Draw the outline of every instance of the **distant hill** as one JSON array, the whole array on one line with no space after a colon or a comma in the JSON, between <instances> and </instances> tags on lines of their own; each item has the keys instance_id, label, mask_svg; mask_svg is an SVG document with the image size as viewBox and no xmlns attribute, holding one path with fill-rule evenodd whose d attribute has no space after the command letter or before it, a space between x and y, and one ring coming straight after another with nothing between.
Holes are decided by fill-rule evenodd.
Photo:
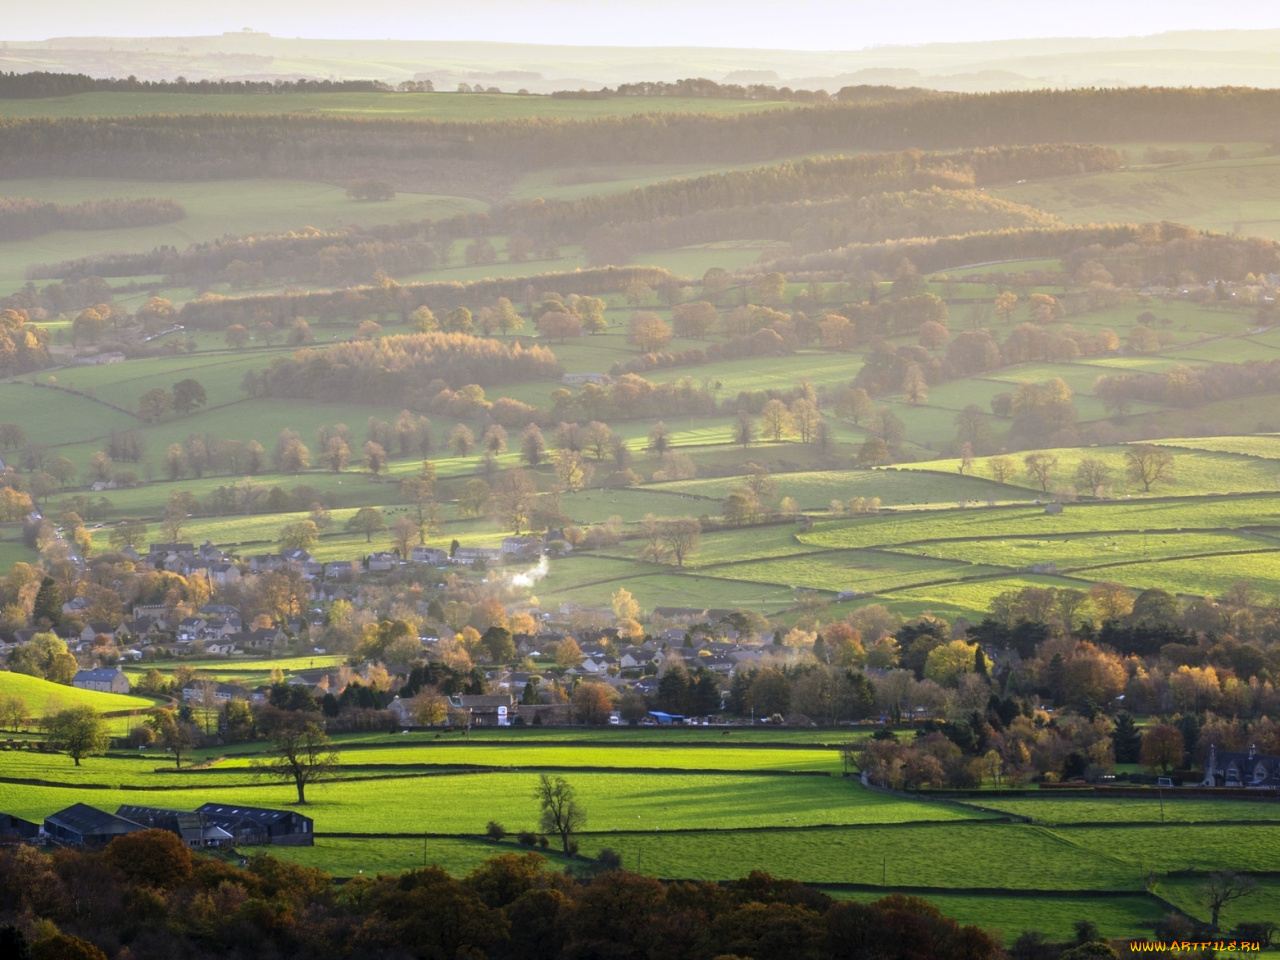
<instances>
[{"instance_id":1,"label":"distant hill","mask_svg":"<svg viewBox=\"0 0 1280 960\"><path fill-rule=\"evenodd\" d=\"M878 47L851 51L802 51L675 47L648 48L459 42L282 38L251 31L204 37L131 38L63 37L40 41L0 41L0 70L85 72L98 77L136 76L141 79L266 79L283 78L376 79L391 82L430 78L441 91L474 81L538 93L632 82L704 77L721 82L771 82L798 88L834 90L851 82L897 83L943 90L976 91L1105 85L1219 85L1280 86L1280 30L1178 31L1130 38L1071 37ZM866 70L886 79L847 79Z\"/></svg>"}]
</instances>

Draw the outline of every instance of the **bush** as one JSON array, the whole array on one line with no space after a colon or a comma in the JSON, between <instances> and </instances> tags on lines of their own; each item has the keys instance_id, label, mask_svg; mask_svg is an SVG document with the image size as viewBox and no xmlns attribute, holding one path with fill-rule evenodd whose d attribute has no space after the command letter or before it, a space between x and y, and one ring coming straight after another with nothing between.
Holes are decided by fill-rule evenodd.
<instances>
[{"instance_id":1,"label":"bush","mask_svg":"<svg viewBox=\"0 0 1280 960\"><path fill-rule=\"evenodd\" d=\"M496 841L500 841L506 837L507 832L502 824L492 820L487 823L486 836L490 839Z\"/></svg>"},{"instance_id":2,"label":"bush","mask_svg":"<svg viewBox=\"0 0 1280 960\"><path fill-rule=\"evenodd\" d=\"M517 834L518 843L527 847L533 847L537 845L539 841L537 834L531 831L523 830Z\"/></svg>"},{"instance_id":3,"label":"bush","mask_svg":"<svg viewBox=\"0 0 1280 960\"><path fill-rule=\"evenodd\" d=\"M618 870L622 868L622 855L617 851L608 847L604 847L598 853L594 861L601 871ZM573 848L576 849L576 843Z\"/></svg>"},{"instance_id":4,"label":"bush","mask_svg":"<svg viewBox=\"0 0 1280 960\"><path fill-rule=\"evenodd\" d=\"M544 836L539 836L538 841L539 846L543 849L547 849L549 846L549 840L547 836L543 835Z\"/></svg>"}]
</instances>

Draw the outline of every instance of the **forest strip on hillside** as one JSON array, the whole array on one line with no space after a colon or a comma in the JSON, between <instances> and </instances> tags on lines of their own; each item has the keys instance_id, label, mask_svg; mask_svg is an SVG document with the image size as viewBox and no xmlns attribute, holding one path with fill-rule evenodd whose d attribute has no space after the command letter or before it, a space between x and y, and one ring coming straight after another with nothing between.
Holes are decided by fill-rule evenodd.
<instances>
[{"instance_id":1,"label":"forest strip on hillside","mask_svg":"<svg viewBox=\"0 0 1280 960\"><path fill-rule=\"evenodd\" d=\"M745 162L826 151L973 148L1004 144L1055 142L1125 143L1143 140L1217 141L1238 136L1241 130L1272 131L1280 103L1280 90L1135 88L1131 89L1051 90L946 96L890 102L806 106L722 116L699 114L652 114L584 120L528 119L475 122L365 119L310 116L148 116L105 118L6 118L0 121L0 176L93 174L173 179L279 176L333 179L384 172L406 176L461 176L467 171L446 165L471 164L475 174L562 166L570 156L577 165L612 162L624 155L633 163Z\"/></svg>"}]
</instances>

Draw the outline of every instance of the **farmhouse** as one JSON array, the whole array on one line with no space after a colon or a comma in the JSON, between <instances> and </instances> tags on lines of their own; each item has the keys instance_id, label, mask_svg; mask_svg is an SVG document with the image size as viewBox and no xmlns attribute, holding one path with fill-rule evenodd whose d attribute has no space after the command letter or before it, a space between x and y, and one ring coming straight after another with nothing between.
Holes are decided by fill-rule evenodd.
<instances>
[{"instance_id":1,"label":"farmhouse","mask_svg":"<svg viewBox=\"0 0 1280 960\"><path fill-rule=\"evenodd\" d=\"M1251 746L1247 752L1218 752L1212 744L1205 768L1205 775L1202 785L1212 787L1262 787L1275 788L1280 787L1280 756L1256 754L1256 747Z\"/></svg>"},{"instance_id":2,"label":"farmhouse","mask_svg":"<svg viewBox=\"0 0 1280 960\"><path fill-rule=\"evenodd\" d=\"M44 831L54 842L64 845L105 845L118 836L148 829L141 824L79 802L46 818L44 824Z\"/></svg>"},{"instance_id":3,"label":"farmhouse","mask_svg":"<svg viewBox=\"0 0 1280 960\"><path fill-rule=\"evenodd\" d=\"M252 844L269 844L299 846L314 846L313 820L296 812L213 803L206 803L196 811L206 824L217 826L229 832L235 839L235 843Z\"/></svg>"},{"instance_id":4,"label":"farmhouse","mask_svg":"<svg viewBox=\"0 0 1280 960\"><path fill-rule=\"evenodd\" d=\"M434 566L442 566L448 563L449 559L448 553L442 549L423 546L413 546L410 552L410 560L415 563L424 563Z\"/></svg>"},{"instance_id":5,"label":"farmhouse","mask_svg":"<svg viewBox=\"0 0 1280 960\"><path fill-rule=\"evenodd\" d=\"M131 686L128 678L119 667L77 671L72 682L72 686L79 689L103 692L126 694L130 692Z\"/></svg>"},{"instance_id":6,"label":"farmhouse","mask_svg":"<svg viewBox=\"0 0 1280 960\"><path fill-rule=\"evenodd\" d=\"M463 695L449 698L453 707L468 714L471 723L478 725L505 725L509 722L514 712L514 698L508 694L499 695Z\"/></svg>"},{"instance_id":7,"label":"farmhouse","mask_svg":"<svg viewBox=\"0 0 1280 960\"><path fill-rule=\"evenodd\" d=\"M469 547L459 547L452 558L453 563L457 564L468 565L480 562L491 564L500 562L503 556L502 550L495 548Z\"/></svg>"},{"instance_id":8,"label":"farmhouse","mask_svg":"<svg viewBox=\"0 0 1280 960\"><path fill-rule=\"evenodd\" d=\"M198 812L183 811L132 805L122 805L115 811L118 816L154 829L163 829L178 835L188 847L195 849L224 846L233 842L233 835L224 828L210 822Z\"/></svg>"}]
</instances>

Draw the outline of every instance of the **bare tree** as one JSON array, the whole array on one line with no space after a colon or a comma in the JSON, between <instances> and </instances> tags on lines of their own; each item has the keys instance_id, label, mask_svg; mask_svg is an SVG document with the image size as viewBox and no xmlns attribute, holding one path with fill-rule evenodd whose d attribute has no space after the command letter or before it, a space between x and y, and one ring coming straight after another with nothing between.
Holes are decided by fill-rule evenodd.
<instances>
[{"instance_id":1,"label":"bare tree","mask_svg":"<svg viewBox=\"0 0 1280 960\"><path fill-rule=\"evenodd\" d=\"M540 827L544 832L557 834L561 839L564 854L576 853L577 843L572 840L572 835L586 825L587 813L576 801L573 788L563 776L552 777L542 774L535 795L541 807Z\"/></svg>"},{"instance_id":2,"label":"bare tree","mask_svg":"<svg viewBox=\"0 0 1280 960\"><path fill-rule=\"evenodd\" d=\"M1092 496L1098 496L1100 490L1112 480L1112 470L1106 462L1096 457L1085 457L1078 463L1075 475L1077 485L1083 488L1087 488Z\"/></svg>"},{"instance_id":3,"label":"bare tree","mask_svg":"<svg viewBox=\"0 0 1280 960\"><path fill-rule=\"evenodd\" d=\"M272 760L253 763L255 775L264 778L293 783L297 791L299 805L306 805L305 791L307 786L331 778L339 763L339 756L332 748L331 742L322 729L312 720L290 720L281 723L273 733Z\"/></svg>"},{"instance_id":4,"label":"bare tree","mask_svg":"<svg viewBox=\"0 0 1280 960\"><path fill-rule=\"evenodd\" d=\"M1036 452L1024 456L1023 461L1028 473L1041 487L1043 492L1047 492L1048 485L1058 464L1057 456L1042 452Z\"/></svg>"},{"instance_id":5,"label":"bare tree","mask_svg":"<svg viewBox=\"0 0 1280 960\"><path fill-rule=\"evenodd\" d=\"M1221 909L1229 902L1249 896L1256 892L1258 885L1253 877L1229 871L1211 873L1208 880L1200 889L1201 901L1211 911L1211 928L1215 930L1219 929L1219 917Z\"/></svg>"},{"instance_id":6,"label":"bare tree","mask_svg":"<svg viewBox=\"0 0 1280 960\"><path fill-rule=\"evenodd\" d=\"M1004 485L1015 470L1014 460L1006 456L989 457L986 463L992 476L999 484Z\"/></svg>"},{"instance_id":7,"label":"bare tree","mask_svg":"<svg viewBox=\"0 0 1280 960\"><path fill-rule=\"evenodd\" d=\"M1159 481L1167 481L1172 478L1174 459L1173 454L1163 448L1149 444L1139 444L1129 448L1125 454L1127 476L1132 482L1142 483L1144 492L1149 492L1152 484Z\"/></svg>"}]
</instances>

